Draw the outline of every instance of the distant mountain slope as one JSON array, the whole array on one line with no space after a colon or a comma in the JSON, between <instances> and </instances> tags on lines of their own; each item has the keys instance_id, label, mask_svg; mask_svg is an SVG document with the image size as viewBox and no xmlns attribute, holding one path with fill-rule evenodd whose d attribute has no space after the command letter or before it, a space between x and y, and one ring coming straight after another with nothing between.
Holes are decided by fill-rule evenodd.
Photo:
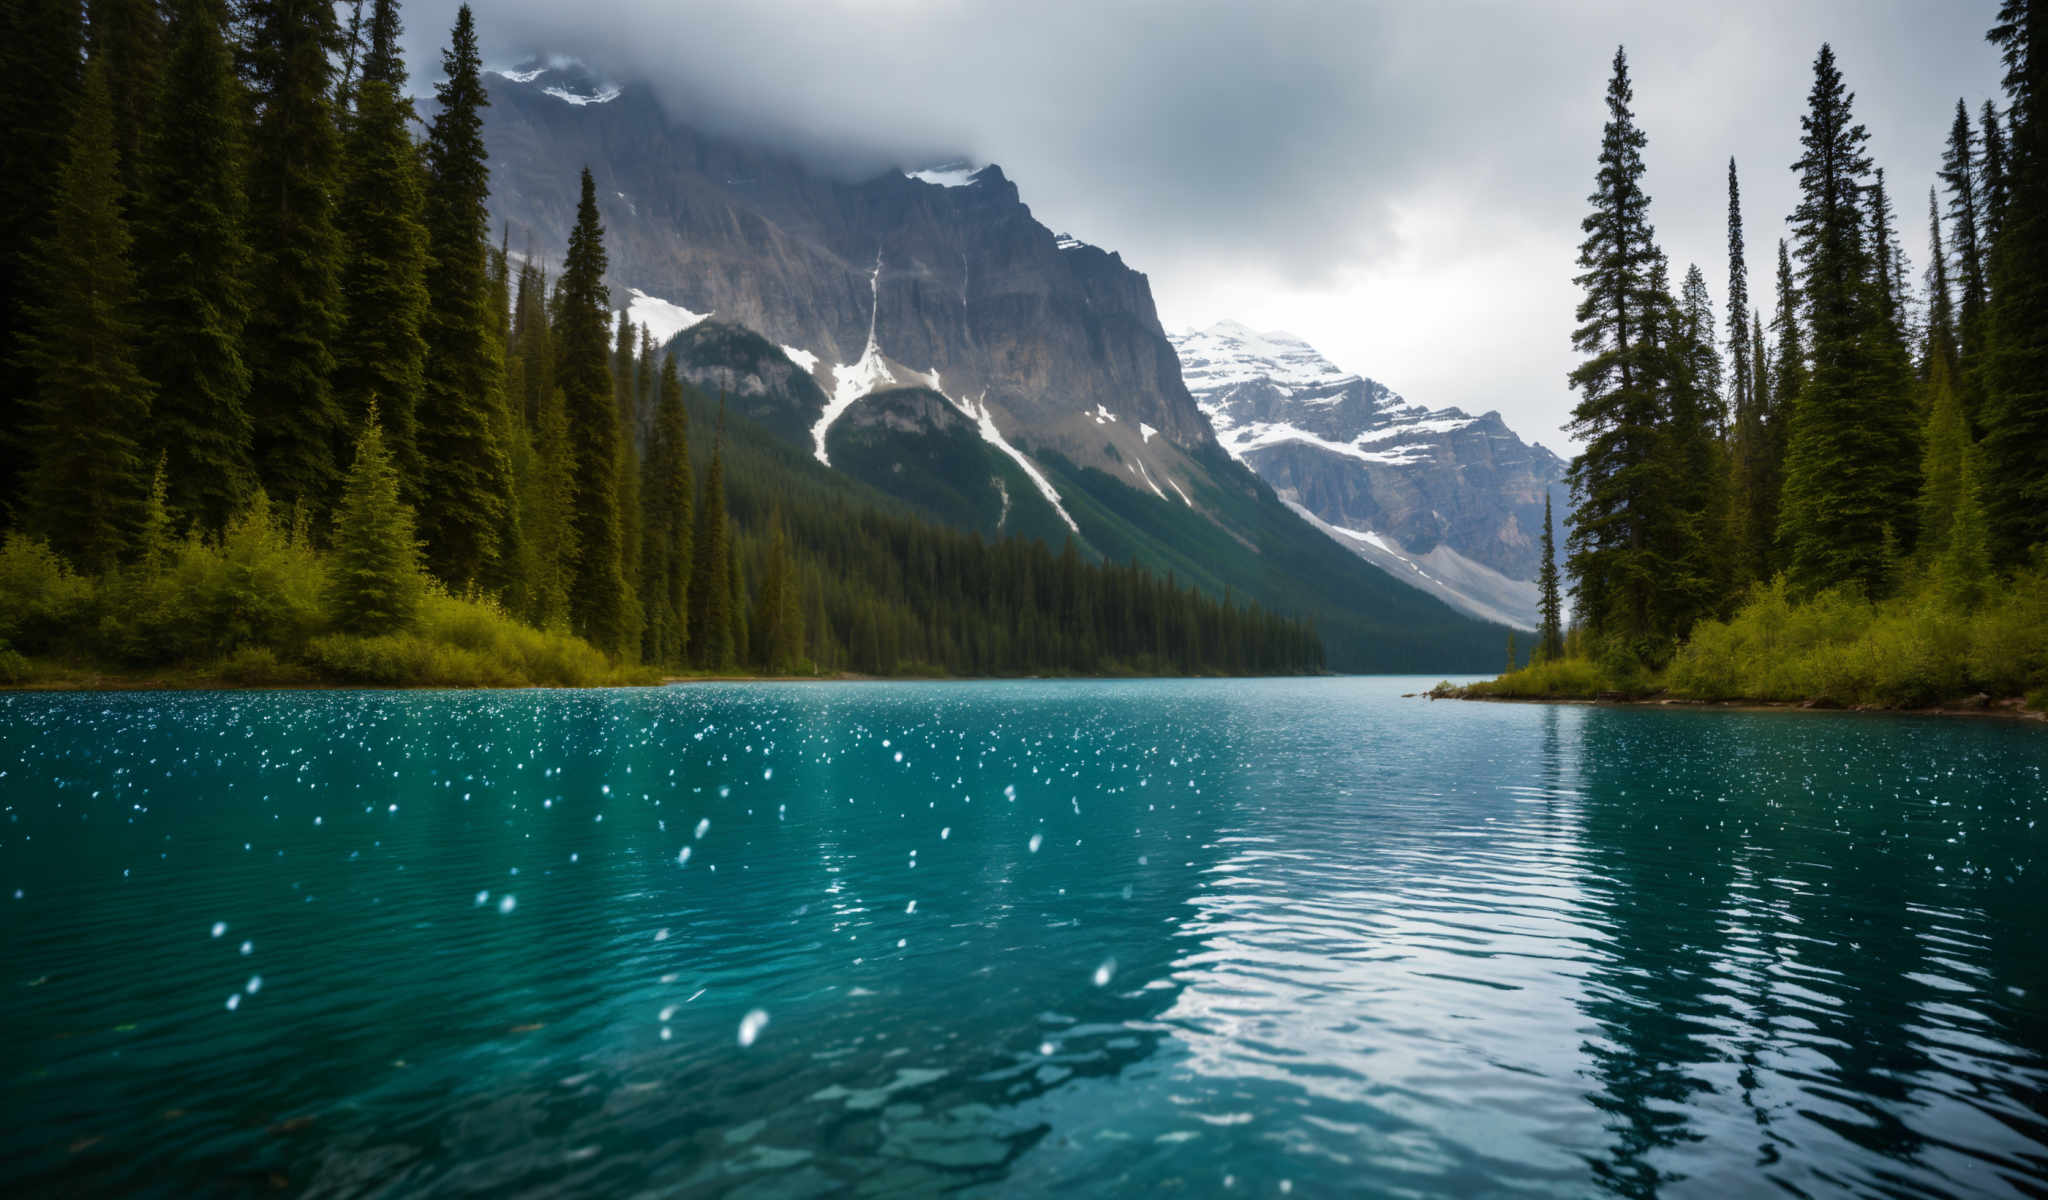
<instances>
[{"instance_id":1,"label":"distant mountain slope","mask_svg":"<svg viewBox=\"0 0 2048 1200\"><path fill-rule=\"evenodd\" d=\"M999 167L959 164L847 183L817 174L786 154L704 134L666 117L650 91L555 61L493 73L486 129L494 180L492 204L516 251L558 256L573 217L578 167L587 163L597 181L615 302L672 340L668 345L686 375L783 440L928 514L967 528L1076 539L1084 554L1161 566L1204 560L1184 577L1285 611L1316 615L1338 669L1480 670L1496 665L1503 631L1410 593L1332 544L1222 449L1182 380L1179 359L1158 320L1147 280L1111 253L1040 225ZM1191 556L1189 546L1215 543L1230 552Z\"/></svg>"},{"instance_id":2,"label":"distant mountain slope","mask_svg":"<svg viewBox=\"0 0 2048 1200\"><path fill-rule=\"evenodd\" d=\"M1568 509L1564 460L1541 446L1524 443L1494 411L1475 417L1456 409L1431 410L1408 402L1382 384L1338 368L1308 344L1285 332L1260 333L1229 320L1203 330L1170 335L1182 360L1183 377L1225 450L1254 469L1283 499L1361 557L1474 615L1527 628L1534 626L1544 495L1551 494L1559 521Z\"/></svg>"}]
</instances>

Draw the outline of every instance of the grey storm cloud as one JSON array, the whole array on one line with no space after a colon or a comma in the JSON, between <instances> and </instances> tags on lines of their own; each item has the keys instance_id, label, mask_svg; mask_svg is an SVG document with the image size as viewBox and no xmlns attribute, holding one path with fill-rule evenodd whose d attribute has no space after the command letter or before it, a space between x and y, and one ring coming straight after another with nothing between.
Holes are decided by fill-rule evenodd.
<instances>
[{"instance_id":1,"label":"grey storm cloud","mask_svg":"<svg viewBox=\"0 0 2048 1200\"><path fill-rule=\"evenodd\" d=\"M1376 376L1422 403L1499 410L1551 445L1568 410L1573 259L1603 115L1602 98L1615 45L1628 45L1660 239L1677 264L1698 260L1719 298L1725 288L1724 175L1731 154L1742 163L1754 294L1767 313L1772 247L1794 200L1791 172L1814 50L1832 40L1890 183L1914 268L1926 265L1924 205L1956 97L1997 98L1997 57L1983 40L1996 0L1616 4L1429 3L890 0L482 0L474 5L487 59L502 66L539 51L575 56L614 79L648 81L677 120L777 143L841 175L962 157L1002 163L1043 222L1116 250L1150 277L1169 324L1201 324L1228 316L1302 333L1343 366ZM454 4L429 0L406 7L408 51L421 85L434 74Z\"/></svg>"}]
</instances>

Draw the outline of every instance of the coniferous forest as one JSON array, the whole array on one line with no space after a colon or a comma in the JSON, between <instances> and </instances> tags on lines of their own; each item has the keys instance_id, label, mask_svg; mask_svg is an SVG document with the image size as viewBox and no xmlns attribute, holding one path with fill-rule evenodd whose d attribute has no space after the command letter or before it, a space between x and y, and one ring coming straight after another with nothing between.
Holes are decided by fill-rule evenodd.
<instances>
[{"instance_id":1,"label":"coniferous forest","mask_svg":"<svg viewBox=\"0 0 2048 1200\"><path fill-rule=\"evenodd\" d=\"M2006 0L1988 37L2003 51L2002 102L1959 100L1927 209L1924 285L1915 288L1901 230L1911 219L1872 162L1845 67L1826 44L1813 59L1789 233L1758 266L1776 271L1769 320L1752 298L1738 164L1729 161L1726 298L1716 307L1700 266L1678 278L1657 242L1642 181L1648 135L1636 122L1626 51L1615 53L1591 210L1583 221L1573 430L1585 447L1570 469L1574 500L1562 566L1572 582L1569 630L1553 552L1543 580L1544 626L1532 666L1471 690L1495 696L1669 692L1686 697L1929 705L1980 691L2008 696L2048 684L2048 194L2048 125L2032 107L2047 90L2048 4Z\"/></svg>"},{"instance_id":2,"label":"coniferous forest","mask_svg":"<svg viewBox=\"0 0 2048 1200\"><path fill-rule=\"evenodd\" d=\"M438 66L431 105L414 105L396 0L358 0L343 18L324 0L21 0L0 25L0 111L12 149L0 193L0 681L94 679L103 671L167 672L223 682L604 683L679 673L1283 673L1319 670L1323 647L1310 625L1140 571L1022 539L993 542L932 524L787 452L684 381L649 334L610 308L604 233L587 169L575 227L557 267L491 237L482 110L489 104L471 11L462 7Z\"/></svg>"}]
</instances>

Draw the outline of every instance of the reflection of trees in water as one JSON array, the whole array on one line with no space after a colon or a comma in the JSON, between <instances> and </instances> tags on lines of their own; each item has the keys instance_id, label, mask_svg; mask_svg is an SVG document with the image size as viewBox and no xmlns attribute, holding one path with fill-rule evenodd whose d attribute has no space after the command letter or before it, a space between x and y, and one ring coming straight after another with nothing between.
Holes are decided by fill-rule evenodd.
<instances>
[{"instance_id":1,"label":"reflection of trees in water","mask_svg":"<svg viewBox=\"0 0 2048 1200\"><path fill-rule=\"evenodd\" d=\"M2043 956L2025 932L2042 928L2044 899L2024 882L2042 844L2015 814L2010 790L1943 769L1944 752L1908 738L1903 725L1720 715L1599 712L1584 728L1586 891L1602 909L1584 1008L1603 1036L1585 1047L1600 1085L1588 1100L1605 1115L1614 1142L1591 1166L1602 1187L1644 1197L1683 1177L1690 1144L1756 1129L1755 1166L1785 1187L1842 1187L1856 1171L1868 1186L1940 1193L1963 1145L2018 1144L1985 1115L2023 1132L2037 1172L2043 1160L2041 1014L2005 1002L2012 985L2038 997ZM1868 1171L1831 1153L1831 1136L1894 1162L1890 1171ZM1714 1086L1734 1065L1732 1096Z\"/></svg>"},{"instance_id":2,"label":"reflection of trees in water","mask_svg":"<svg viewBox=\"0 0 2048 1200\"><path fill-rule=\"evenodd\" d=\"M1599 1186L1624 1195L1647 1196L1685 1176L1651 1161L1663 1150L1705 1138L1691 1111L1696 1097L1713 1089L1699 1065L1725 1060L1727 1052L1710 1039L1731 1017L1718 967L1728 951L1729 931L1724 921L1734 879L1733 857L1741 834L1727 825L1721 808L1699 799L1724 794L1731 781L1718 755L1694 751L1679 761L1647 761L1646 754L1668 747L1638 714L1600 712L1584 722L1581 834L1586 850L1584 891L1591 908L1582 919L1605 936L1588 944L1597 961L1585 978L1584 1012L1599 1024L1602 1037L1583 1046L1600 1087L1587 1098L1603 1115L1613 1144L1590 1164Z\"/></svg>"}]
</instances>

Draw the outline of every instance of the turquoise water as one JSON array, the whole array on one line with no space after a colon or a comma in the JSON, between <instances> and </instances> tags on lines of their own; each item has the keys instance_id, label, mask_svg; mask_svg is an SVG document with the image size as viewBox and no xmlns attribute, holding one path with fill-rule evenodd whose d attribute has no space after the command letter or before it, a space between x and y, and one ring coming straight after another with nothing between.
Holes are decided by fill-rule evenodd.
<instances>
[{"instance_id":1,"label":"turquoise water","mask_svg":"<svg viewBox=\"0 0 2048 1200\"><path fill-rule=\"evenodd\" d=\"M1400 697L1429 680L1357 680L704 686L643 692L0 695L0 879L7 1120L0 1124L0 1189L11 1195L805 1195L860 1193L1623 1195L2038 1195L2048 1181L2048 729L1988 721L1437 703Z\"/></svg>"}]
</instances>

